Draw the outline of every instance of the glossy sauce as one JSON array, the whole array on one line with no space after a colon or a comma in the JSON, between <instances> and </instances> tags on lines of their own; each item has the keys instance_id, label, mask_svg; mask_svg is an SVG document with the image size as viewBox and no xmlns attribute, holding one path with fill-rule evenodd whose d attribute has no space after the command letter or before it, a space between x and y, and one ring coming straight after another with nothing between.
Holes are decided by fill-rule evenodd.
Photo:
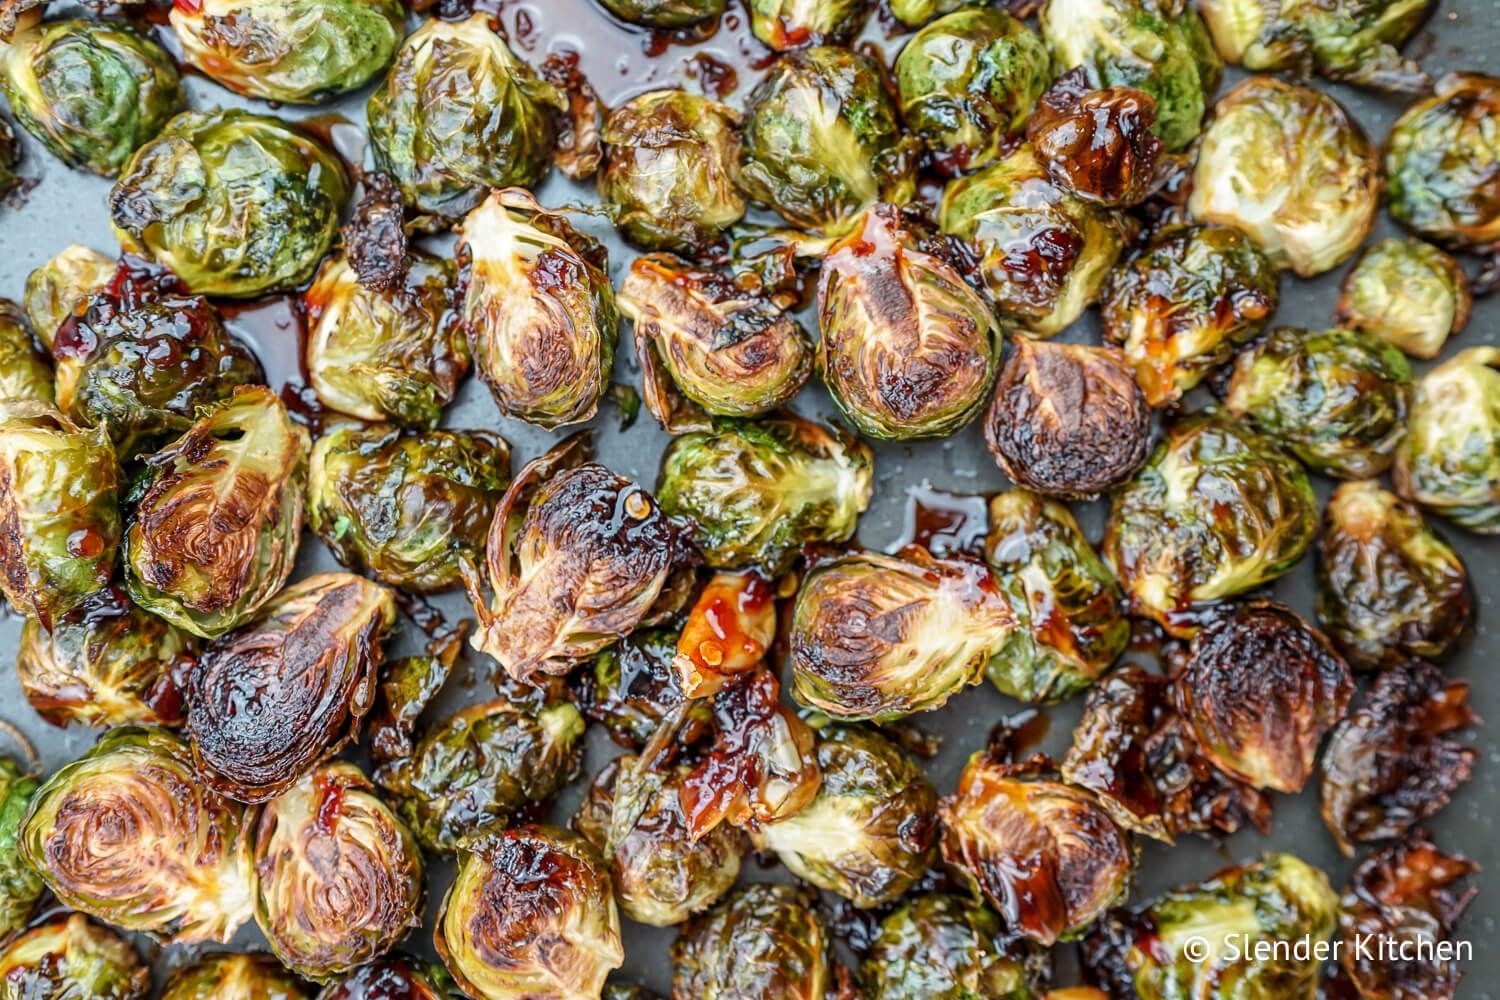
<instances>
[{"instance_id":1,"label":"glossy sauce","mask_svg":"<svg viewBox=\"0 0 1500 1000\"><path fill-rule=\"evenodd\" d=\"M908 545L917 545L927 549L935 556L944 557L956 555L981 556L988 525L988 499L981 495L966 495L949 493L935 489L925 481L920 485L908 488L902 535L891 551L895 551Z\"/></svg>"},{"instance_id":2,"label":"glossy sauce","mask_svg":"<svg viewBox=\"0 0 1500 1000\"><path fill-rule=\"evenodd\" d=\"M267 385L279 389L282 400L297 420L314 428L320 427L327 413L311 386L306 366L306 349L307 323L297 296L288 294L272 296L244 303L221 303L219 309L227 330L253 353L264 371Z\"/></svg>"}]
</instances>

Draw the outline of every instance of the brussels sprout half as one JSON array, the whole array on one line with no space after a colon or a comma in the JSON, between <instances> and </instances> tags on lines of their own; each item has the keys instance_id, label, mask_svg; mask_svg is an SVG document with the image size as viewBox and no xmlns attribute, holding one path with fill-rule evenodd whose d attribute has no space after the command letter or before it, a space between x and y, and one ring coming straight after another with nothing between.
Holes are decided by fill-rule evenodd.
<instances>
[{"instance_id":1,"label":"brussels sprout half","mask_svg":"<svg viewBox=\"0 0 1500 1000\"><path fill-rule=\"evenodd\" d=\"M1335 317L1336 325L1357 330L1399 348L1412 357L1430 360L1437 357L1448 338L1466 326L1473 300L1467 276L1460 263L1444 252L1416 238L1380 240L1364 250L1344 279Z\"/></svg>"},{"instance_id":2,"label":"brussels sprout half","mask_svg":"<svg viewBox=\"0 0 1500 1000\"><path fill-rule=\"evenodd\" d=\"M884 918L858 971L866 1000L973 1000L978 997L1014 1000L1036 996L1048 973L1046 952L1010 933L998 915L985 905L955 894L933 892L914 896Z\"/></svg>"},{"instance_id":3,"label":"brussels sprout half","mask_svg":"<svg viewBox=\"0 0 1500 1000\"><path fill-rule=\"evenodd\" d=\"M1417 380L1415 397L1408 418L1408 432L1398 448L1392 476L1397 494L1480 534L1500 534L1500 347L1482 346L1464 349Z\"/></svg>"},{"instance_id":4,"label":"brussels sprout half","mask_svg":"<svg viewBox=\"0 0 1500 1000\"><path fill-rule=\"evenodd\" d=\"M722 14L728 5L728 0L599 0L600 4L611 13L626 21L648 27L663 29L678 29L688 27Z\"/></svg>"},{"instance_id":5,"label":"brussels sprout half","mask_svg":"<svg viewBox=\"0 0 1500 1000\"><path fill-rule=\"evenodd\" d=\"M47 358L37 350L26 315L18 305L10 300L0 298L0 399L29 400L48 405L56 403L52 367Z\"/></svg>"},{"instance_id":6,"label":"brussels sprout half","mask_svg":"<svg viewBox=\"0 0 1500 1000\"><path fill-rule=\"evenodd\" d=\"M873 0L746 0L752 32L762 43L777 51L798 49L811 45L848 45L860 31L874 6Z\"/></svg>"},{"instance_id":7,"label":"brussels sprout half","mask_svg":"<svg viewBox=\"0 0 1500 1000\"><path fill-rule=\"evenodd\" d=\"M38 778L24 771L17 762L8 757L0 756L0 939L7 939L24 928L46 888L42 877L26 862L19 845L20 827L39 782Z\"/></svg>"},{"instance_id":8,"label":"brussels sprout half","mask_svg":"<svg viewBox=\"0 0 1500 1000\"><path fill-rule=\"evenodd\" d=\"M161 1000L312 1000L313 992L304 982L269 955L255 954L221 953L207 956L191 964L178 968L168 980L161 995Z\"/></svg>"},{"instance_id":9,"label":"brussels sprout half","mask_svg":"<svg viewBox=\"0 0 1500 1000\"><path fill-rule=\"evenodd\" d=\"M50 350L57 330L62 322L82 307L118 273L116 260L81 244L72 244L58 253L45 264L31 271L27 277L24 294L25 309L33 330L43 345Z\"/></svg>"},{"instance_id":10,"label":"brussels sprout half","mask_svg":"<svg viewBox=\"0 0 1500 1000\"><path fill-rule=\"evenodd\" d=\"M358 969L340 981L327 985L317 996L317 1000L425 1000L458 1000L462 996L443 965L402 954L397 954L376 960Z\"/></svg>"},{"instance_id":11,"label":"brussels sprout half","mask_svg":"<svg viewBox=\"0 0 1500 1000\"><path fill-rule=\"evenodd\" d=\"M690 920L671 947L674 997L754 997L758 1000L821 1000L834 979L829 960L829 932L814 907L815 899L808 890L788 885L753 883L741 886L715 908Z\"/></svg>"},{"instance_id":12,"label":"brussels sprout half","mask_svg":"<svg viewBox=\"0 0 1500 1000\"><path fill-rule=\"evenodd\" d=\"M919 28L938 16L966 8L987 6L988 0L887 0L887 7L892 17L899 23L911 29Z\"/></svg>"},{"instance_id":13,"label":"brussels sprout half","mask_svg":"<svg viewBox=\"0 0 1500 1000\"><path fill-rule=\"evenodd\" d=\"M79 913L59 915L9 940L0 952L0 996L22 1000L144 1000L150 995L151 973L132 946L117 932L92 922Z\"/></svg>"}]
</instances>

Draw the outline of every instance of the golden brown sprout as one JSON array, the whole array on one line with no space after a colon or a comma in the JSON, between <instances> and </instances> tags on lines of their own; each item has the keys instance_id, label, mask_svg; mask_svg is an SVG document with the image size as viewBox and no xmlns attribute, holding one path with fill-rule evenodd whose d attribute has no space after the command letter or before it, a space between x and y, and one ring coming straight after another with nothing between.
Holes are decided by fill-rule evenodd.
<instances>
[{"instance_id":1,"label":"golden brown sprout","mask_svg":"<svg viewBox=\"0 0 1500 1000\"><path fill-rule=\"evenodd\" d=\"M1337 326L1356 329L1401 349L1410 356L1429 360L1437 357L1447 340L1466 326L1473 300L1467 275L1458 261L1438 248L1415 238L1387 238L1367 247L1345 277L1335 316Z\"/></svg>"},{"instance_id":2,"label":"golden brown sprout","mask_svg":"<svg viewBox=\"0 0 1500 1000\"><path fill-rule=\"evenodd\" d=\"M76 914L63 914L32 927L10 941L0 951L0 995L9 1000L143 1000L150 995L151 973L131 946L120 934Z\"/></svg>"},{"instance_id":3,"label":"golden brown sprout","mask_svg":"<svg viewBox=\"0 0 1500 1000\"><path fill-rule=\"evenodd\" d=\"M313 1000L312 988L286 969L272 956L264 954L218 953L177 969L168 980L161 995L161 1000Z\"/></svg>"},{"instance_id":4,"label":"golden brown sprout","mask_svg":"<svg viewBox=\"0 0 1500 1000\"><path fill-rule=\"evenodd\" d=\"M771 585L757 573L720 572L715 574L700 593L683 626L673 663L681 690L688 699L712 696L745 673L760 665L775 637L777 624L776 609Z\"/></svg>"}]
</instances>

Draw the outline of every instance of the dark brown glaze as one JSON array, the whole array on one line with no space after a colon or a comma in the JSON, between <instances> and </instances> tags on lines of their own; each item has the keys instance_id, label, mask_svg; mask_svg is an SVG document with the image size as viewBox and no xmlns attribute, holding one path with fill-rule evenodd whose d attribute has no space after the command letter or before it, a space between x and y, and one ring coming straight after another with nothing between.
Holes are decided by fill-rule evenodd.
<instances>
[{"instance_id":1,"label":"dark brown glaze","mask_svg":"<svg viewBox=\"0 0 1500 1000\"><path fill-rule=\"evenodd\" d=\"M398 187L388 174L372 171L361 175L361 194L341 232L346 257L360 285L374 292L393 290L403 284L407 269L407 240L404 224L404 207Z\"/></svg>"},{"instance_id":2,"label":"dark brown glaze","mask_svg":"<svg viewBox=\"0 0 1500 1000\"><path fill-rule=\"evenodd\" d=\"M1364 703L1335 730L1324 756L1321 789L1323 818L1346 855L1353 855L1353 845L1398 836L1439 811L1470 776L1478 751L1447 738L1449 734L1480 722L1468 705L1469 684L1464 681L1447 679L1435 665L1421 661L1411 661L1380 674Z\"/></svg>"},{"instance_id":3,"label":"dark brown glaze","mask_svg":"<svg viewBox=\"0 0 1500 1000\"><path fill-rule=\"evenodd\" d=\"M897 549L913 545L921 547L939 558L960 555L982 557L986 532L988 528L988 501L984 496L952 494L933 489L925 481L922 485L908 488L902 533L895 545Z\"/></svg>"},{"instance_id":4,"label":"dark brown glaze","mask_svg":"<svg viewBox=\"0 0 1500 1000\"><path fill-rule=\"evenodd\" d=\"M356 970L340 982L328 986L318 996L318 1000L449 1000L451 994L446 985L446 977L441 971L430 968L419 960L405 954L398 954L379 959Z\"/></svg>"},{"instance_id":5,"label":"dark brown glaze","mask_svg":"<svg viewBox=\"0 0 1500 1000\"><path fill-rule=\"evenodd\" d=\"M576 181L593 178L604 156L600 132L605 110L588 79L579 68L580 58L578 53L570 51L550 52L540 68L541 75L564 93L568 104L567 111L554 116L555 146L555 163L564 175Z\"/></svg>"},{"instance_id":6,"label":"dark brown glaze","mask_svg":"<svg viewBox=\"0 0 1500 1000\"><path fill-rule=\"evenodd\" d=\"M691 699L715 694L761 664L776 634L777 620L773 593L770 583L754 571L740 573L723 572L715 574L703 588L684 622L674 662L681 690Z\"/></svg>"},{"instance_id":7,"label":"dark brown glaze","mask_svg":"<svg viewBox=\"0 0 1500 1000\"><path fill-rule=\"evenodd\" d=\"M1000 467L1013 482L1040 493L1068 499L1089 499L1130 479L1149 457L1151 444L1151 411L1128 363L1117 349L1016 338L998 381L984 424L986 442Z\"/></svg>"},{"instance_id":8,"label":"dark brown glaze","mask_svg":"<svg viewBox=\"0 0 1500 1000\"><path fill-rule=\"evenodd\" d=\"M1040 99L1027 124L1027 137L1052 181L1081 198L1114 207L1126 207L1143 201L1155 189L1162 144L1151 130L1156 118L1156 102L1147 92L1123 86L1092 90L1082 66L1060 77Z\"/></svg>"}]
</instances>

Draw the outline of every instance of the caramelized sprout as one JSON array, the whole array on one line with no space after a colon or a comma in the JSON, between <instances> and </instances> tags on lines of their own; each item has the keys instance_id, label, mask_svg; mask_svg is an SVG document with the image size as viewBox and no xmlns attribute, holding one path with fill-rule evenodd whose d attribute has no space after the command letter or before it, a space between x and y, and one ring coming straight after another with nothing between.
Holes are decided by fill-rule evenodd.
<instances>
[{"instance_id":1,"label":"caramelized sprout","mask_svg":"<svg viewBox=\"0 0 1500 1000\"><path fill-rule=\"evenodd\" d=\"M682 722L677 734L678 743L686 747L694 744L707 734L712 724L711 702L699 700L683 706L685 700L673 665L680 633L666 628L641 628L596 654L573 678L573 700L585 717L603 724L614 741L637 751L644 747L669 715L677 716L680 705Z\"/></svg>"},{"instance_id":2,"label":"caramelized sprout","mask_svg":"<svg viewBox=\"0 0 1500 1000\"><path fill-rule=\"evenodd\" d=\"M955 894L932 892L913 897L883 919L858 972L867 1000L974 1000L980 998L1017 998L1034 996L1046 978L1048 961L1042 950L1010 933L994 911L982 904Z\"/></svg>"},{"instance_id":3,"label":"caramelized sprout","mask_svg":"<svg viewBox=\"0 0 1500 1000\"><path fill-rule=\"evenodd\" d=\"M777 628L777 613L771 584L755 572L718 572L704 585L683 624L673 662L680 690L689 700L712 696L761 664L775 639Z\"/></svg>"},{"instance_id":4,"label":"caramelized sprout","mask_svg":"<svg viewBox=\"0 0 1500 1000\"><path fill-rule=\"evenodd\" d=\"M57 330L63 321L83 307L96 292L106 287L117 273L117 261L84 245L73 243L27 275L23 304L33 330L43 345L50 350Z\"/></svg>"},{"instance_id":5,"label":"caramelized sprout","mask_svg":"<svg viewBox=\"0 0 1500 1000\"><path fill-rule=\"evenodd\" d=\"M461 995L443 965L402 954L395 954L372 962L359 968L339 982L328 985L318 995L317 1000L456 1000Z\"/></svg>"},{"instance_id":6,"label":"caramelized sprout","mask_svg":"<svg viewBox=\"0 0 1500 1000\"><path fill-rule=\"evenodd\" d=\"M809 45L848 45L860 31L874 6L873 0L746 0L752 33L764 44L778 51L802 48Z\"/></svg>"},{"instance_id":7,"label":"caramelized sprout","mask_svg":"<svg viewBox=\"0 0 1500 1000\"><path fill-rule=\"evenodd\" d=\"M1381 240L1364 250L1344 280L1335 317L1337 325L1359 331L1394 346L1414 358L1435 359L1450 336L1461 331L1468 321L1472 300L1468 278L1461 265L1448 254L1416 238L1391 238Z\"/></svg>"},{"instance_id":8,"label":"caramelized sprout","mask_svg":"<svg viewBox=\"0 0 1500 1000\"><path fill-rule=\"evenodd\" d=\"M657 29L679 29L691 26L722 14L728 5L728 0L599 0L602 6L617 17L629 22Z\"/></svg>"},{"instance_id":9,"label":"caramelized sprout","mask_svg":"<svg viewBox=\"0 0 1500 1000\"><path fill-rule=\"evenodd\" d=\"M673 997L756 998L760 1000L822 1000L833 979L828 953L830 946L828 930L814 908L815 898L805 889L788 885L753 883L742 886L712 910L698 916L685 925L672 947Z\"/></svg>"},{"instance_id":10,"label":"caramelized sprout","mask_svg":"<svg viewBox=\"0 0 1500 1000\"><path fill-rule=\"evenodd\" d=\"M38 778L24 771L17 762L0 755L0 939L7 939L25 927L46 888L42 878L27 862L20 850L20 826L39 784Z\"/></svg>"},{"instance_id":11,"label":"caramelized sprout","mask_svg":"<svg viewBox=\"0 0 1500 1000\"><path fill-rule=\"evenodd\" d=\"M312 993L299 977L289 972L271 956L260 954L219 953L207 956L191 964L180 967L169 978L161 995L161 1000L312 1000Z\"/></svg>"},{"instance_id":12,"label":"caramelized sprout","mask_svg":"<svg viewBox=\"0 0 1500 1000\"><path fill-rule=\"evenodd\" d=\"M1415 397L1408 418L1408 433L1399 446L1392 475L1397 493L1477 533L1488 534L1500 533L1500 347L1481 346L1464 349L1417 380Z\"/></svg>"},{"instance_id":13,"label":"caramelized sprout","mask_svg":"<svg viewBox=\"0 0 1500 1000\"><path fill-rule=\"evenodd\" d=\"M1063 76L1039 98L1037 109L1026 124L1026 136L1052 180L1076 197L1114 208L1128 207L1144 201L1160 183L1162 143L1151 130L1156 121L1156 103L1149 93L1129 86L1113 86L1095 90L1090 87L1087 73L1080 67Z\"/></svg>"},{"instance_id":14,"label":"caramelized sprout","mask_svg":"<svg viewBox=\"0 0 1500 1000\"><path fill-rule=\"evenodd\" d=\"M0 994L27 1000L144 1000L150 995L151 973L132 946L121 935L78 914L61 914L32 927L7 942L0 954Z\"/></svg>"},{"instance_id":15,"label":"caramelized sprout","mask_svg":"<svg viewBox=\"0 0 1500 1000\"><path fill-rule=\"evenodd\" d=\"M0 399L28 400L50 405L55 402L52 366L44 355L37 350L25 312L11 300L0 298Z\"/></svg>"}]
</instances>

